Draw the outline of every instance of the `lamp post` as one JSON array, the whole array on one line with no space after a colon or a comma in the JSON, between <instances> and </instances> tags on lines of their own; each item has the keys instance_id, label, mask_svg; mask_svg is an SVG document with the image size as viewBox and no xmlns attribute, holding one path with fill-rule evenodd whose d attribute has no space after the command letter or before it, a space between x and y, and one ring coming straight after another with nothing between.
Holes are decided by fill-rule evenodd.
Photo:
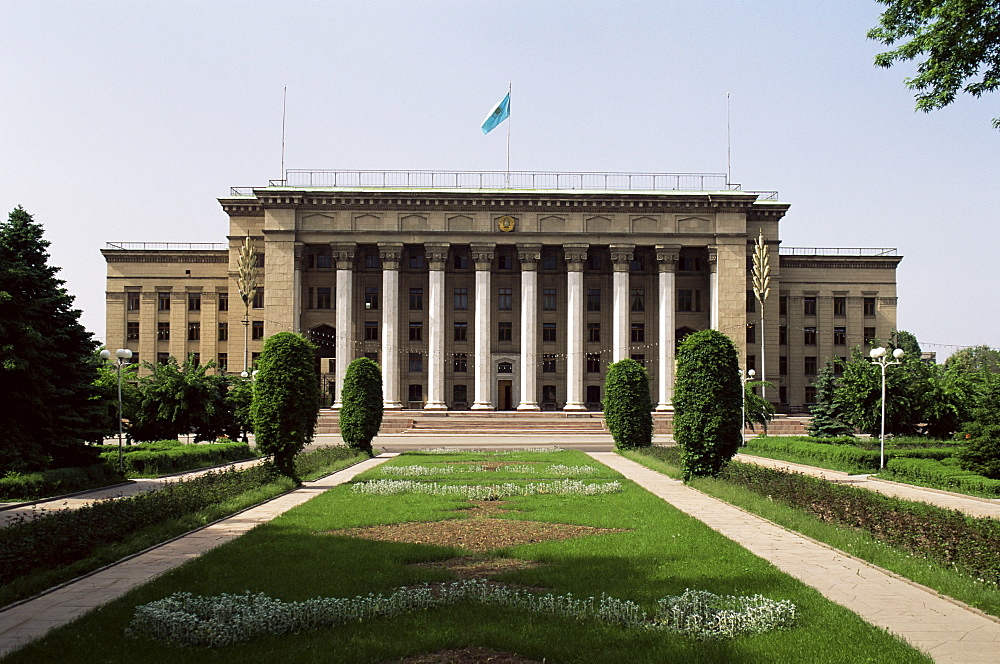
<instances>
[{"instance_id":1,"label":"lamp post","mask_svg":"<svg viewBox=\"0 0 1000 664\"><path fill-rule=\"evenodd\" d=\"M748 369L745 373L741 368L739 371L741 386L741 419L740 424L741 444L745 446L745 433L746 411L746 384L749 379L753 379L756 373L754 369Z\"/></svg>"},{"instance_id":2,"label":"lamp post","mask_svg":"<svg viewBox=\"0 0 1000 664\"><path fill-rule=\"evenodd\" d=\"M122 386L121 371L123 366L131 359L133 354L131 350L126 348L120 348L115 353L117 360L116 364L118 381L118 427L119 431L118 435L119 447L119 469L123 474L123 429L122 406ZM105 349L100 352L100 357L105 360L111 359L111 350Z\"/></svg>"},{"instance_id":3,"label":"lamp post","mask_svg":"<svg viewBox=\"0 0 1000 664\"><path fill-rule=\"evenodd\" d=\"M884 469L885 465L885 424L886 402L886 371L888 366L893 365L899 365L904 354L903 349L899 348L894 349L891 355L893 359L890 361L886 347L878 347L870 350L870 356L875 364L879 365L881 369L881 420L880 443L880 469Z\"/></svg>"}]
</instances>

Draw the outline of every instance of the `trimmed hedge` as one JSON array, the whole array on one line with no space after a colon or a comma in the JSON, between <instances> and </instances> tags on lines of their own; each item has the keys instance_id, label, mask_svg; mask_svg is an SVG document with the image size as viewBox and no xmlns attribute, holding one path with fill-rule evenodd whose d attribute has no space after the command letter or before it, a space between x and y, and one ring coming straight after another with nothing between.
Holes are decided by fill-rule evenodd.
<instances>
[{"instance_id":1,"label":"trimmed hedge","mask_svg":"<svg viewBox=\"0 0 1000 664\"><path fill-rule=\"evenodd\" d=\"M201 445L163 445L159 442L147 445L132 446L124 450L123 459L124 470L127 475L159 475L218 465L225 463L253 458L254 454L246 443L221 443ZM114 467L118 467L118 446L104 446L106 450L101 453L102 460Z\"/></svg>"},{"instance_id":2,"label":"trimmed hedge","mask_svg":"<svg viewBox=\"0 0 1000 664\"><path fill-rule=\"evenodd\" d=\"M833 444L807 441L801 438L773 437L760 437L749 440L743 450L748 454L810 465L815 465L851 473L878 472L880 460L880 453L878 449L871 450L840 442ZM954 456L955 448L917 448L913 449L886 449L886 459L932 459L940 461Z\"/></svg>"},{"instance_id":3,"label":"trimmed hedge","mask_svg":"<svg viewBox=\"0 0 1000 664\"><path fill-rule=\"evenodd\" d=\"M886 479L919 484L941 489L984 495L991 497L1000 497L1000 480L992 479L962 469L956 465L949 465L933 458L893 458L888 461L886 469L879 476Z\"/></svg>"},{"instance_id":4,"label":"trimmed hedge","mask_svg":"<svg viewBox=\"0 0 1000 664\"><path fill-rule=\"evenodd\" d=\"M605 422L618 449L626 449L651 446L653 432L652 405L649 387L649 377L644 367L638 361L626 358L609 365L606 378L603 408Z\"/></svg>"},{"instance_id":5,"label":"trimmed hedge","mask_svg":"<svg viewBox=\"0 0 1000 664\"><path fill-rule=\"evenodd\" d=\"M100 463L91 466L81 467L61 468L31 473L12 473L0 479L0 500L15 501L23 501L64 494L120 483L126 479L117 471L117 466L111 467L104 463Z\"/></svg>"}]
</instances>

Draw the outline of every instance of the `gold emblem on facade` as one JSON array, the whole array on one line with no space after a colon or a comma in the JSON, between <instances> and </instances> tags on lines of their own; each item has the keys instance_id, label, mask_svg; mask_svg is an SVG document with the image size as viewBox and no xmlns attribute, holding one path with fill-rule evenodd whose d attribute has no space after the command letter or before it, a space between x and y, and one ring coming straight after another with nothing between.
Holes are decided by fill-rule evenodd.
<instances>
[{"instance_id":1,"label":"gold emblem on facade","mask_svg":"<svg viewBox=\"0 0 1000 664\"><path fill-rule=\"evenodd\" d=\"M515 219L511 216L503 216L498 219L498 227L500 231L505 232L509 232L514 230L515 226Z\"/></svg>"}]
</instances>

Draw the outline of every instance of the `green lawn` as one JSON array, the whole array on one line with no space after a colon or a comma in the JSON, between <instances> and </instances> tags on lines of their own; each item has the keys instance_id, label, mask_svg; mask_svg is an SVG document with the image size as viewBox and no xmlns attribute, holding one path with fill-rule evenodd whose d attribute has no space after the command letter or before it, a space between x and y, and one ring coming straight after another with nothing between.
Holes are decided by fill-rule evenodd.
<instances>
[{"instance_id":1,"label":"green lawn","mask_svg":"<svg viewBox=\"0 0 1000 664\"><path fill-rule=\"evenodd\" d=\"M535 461L540 472L528 474L501 470L409 478L415 480L438 479L447 484L512 482L516 484L562 477L547 470L550 465L591 466L602 470L575 475L585 483L620 480L622 492L591 496L549 494L505 499L513 511L496 517L627 529L623 532L517 546L490 554L545 562L543 567L506 573L498 579L560 594L571 592L581 597L606 595L635 601L651 612L660 597L682 594L687 587L721 594L760 595L795 602L799 615L796 627L727 641L702 641L663 632L465 604L278 637L266 637L221 649L181 648L123 634L135 606L181 591L204 595L253 591L290 601L321 597L348 597L452 578L445 571L409 566L416 562L442 560L464 554L458 549L407 543L370 541L327 534L332 529L378 524L462 518L455 510L470 505L464 498L411 494L387 496L357 494L348 486L338 487L183 566L11 656L9 662L365 662L384 662L415 654L472 645L510 651L548 662L893 662L929 662L926 657L795 580L577 451L496 456L472 454L407 454L387 462L390 466L419 465L431 467L453 461ZM380 468L356 480L395 478Z\"/></svg>"}]
</instances>

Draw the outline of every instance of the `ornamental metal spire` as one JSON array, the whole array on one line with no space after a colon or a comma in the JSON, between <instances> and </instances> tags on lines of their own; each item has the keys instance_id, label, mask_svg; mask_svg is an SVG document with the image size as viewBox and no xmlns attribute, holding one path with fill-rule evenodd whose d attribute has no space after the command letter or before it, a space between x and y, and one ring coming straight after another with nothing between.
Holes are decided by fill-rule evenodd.
<instances>
[{"instance_id":1,"label":"ornamental metal spire","mask_svg":"<svg viewBox=\"0 0 1000 664\"><path fill-rule=\"evenodd\" d=\"M764 324L765 302L769 294L770 271L769 248L764 240L762 229L759 229L759 234L755 243L752 264L752 283L753 291L760 305L760 330L761 356L760 381L766 381L766 369ZM762 394L765 398L766 386L761 385Z\"/></svg>"},{"instance_id":2,"label":"ornamental metal spire","mask_svg":"<svg viewBox=\"0 0 1000 664\"><path fill-rule=\"evenodd\" d=\"M238 274L238 288L245 307L245 314L242 322L245 328L244 351L244 373L249 371L248 357L249 327L249 312L250 304L256 292L258 275L257 260L254 242L248 233L240 250L237 262Z\"/></svg>"}]
</instances>

